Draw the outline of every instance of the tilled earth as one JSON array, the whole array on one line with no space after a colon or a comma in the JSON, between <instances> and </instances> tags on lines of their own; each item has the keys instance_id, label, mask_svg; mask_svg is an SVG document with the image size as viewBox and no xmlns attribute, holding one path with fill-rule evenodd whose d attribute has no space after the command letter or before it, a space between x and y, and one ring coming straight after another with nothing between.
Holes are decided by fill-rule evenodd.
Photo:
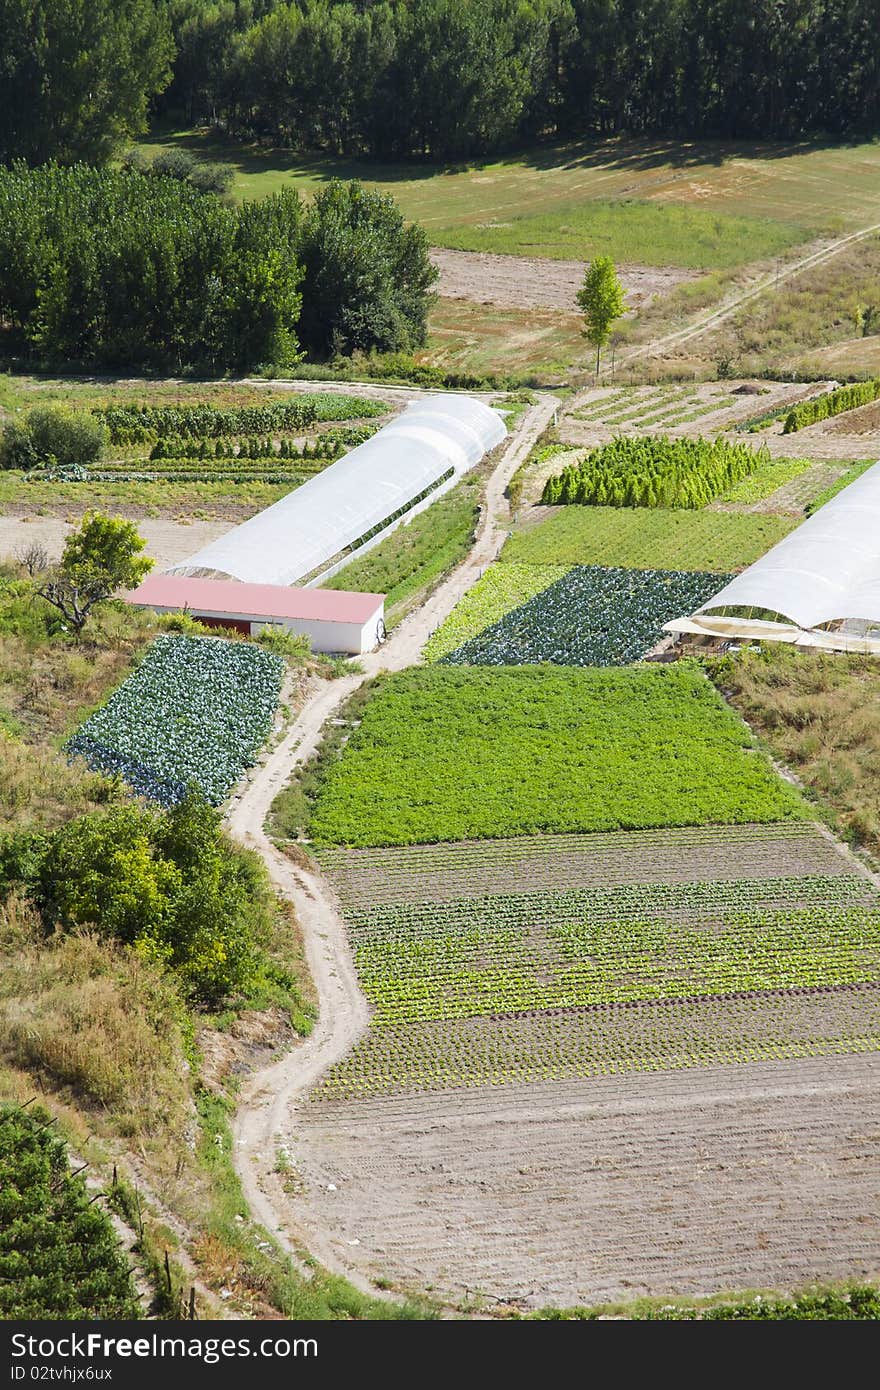
<instances>
[{"instance_id":1,"label":"tilled earth","mask_svg":"<svg viewBox=\"0 0 880 1390\"><path fill-rule=\"evenodd\" d=\"M880 1069L875 1056L855 1055L451 1092L422 1096L314 1104L297 1115L291 1145L306 1195L296 1204L304 1227L317 1222L340 1261L371 1277L461 1300L563 1306L650 1296L697 1296L744 1288L792 1289L819 1280L877 1278L880 1273Z\"/></svg>"}]
</instances>

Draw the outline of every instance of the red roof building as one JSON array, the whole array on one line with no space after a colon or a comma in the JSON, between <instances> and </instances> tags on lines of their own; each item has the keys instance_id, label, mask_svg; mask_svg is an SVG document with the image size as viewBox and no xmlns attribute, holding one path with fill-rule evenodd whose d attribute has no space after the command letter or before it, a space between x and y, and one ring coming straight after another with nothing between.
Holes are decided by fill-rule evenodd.
<instances>
[{"instance_id":1,"label":"red roof building","mask_svg":"<svg viewBox=\"0 0 880 1390\"><path fill-rule=\"evenodd\" d=\"M153 573L137 589L125 595L125 602L159 612L187 612L193 617L211 624L253 634L267 625L276 625L309 638L313 651L359 655L374 649L384 636L384 596L377 594L258 584Z\"/></svg>"}]
</instances>

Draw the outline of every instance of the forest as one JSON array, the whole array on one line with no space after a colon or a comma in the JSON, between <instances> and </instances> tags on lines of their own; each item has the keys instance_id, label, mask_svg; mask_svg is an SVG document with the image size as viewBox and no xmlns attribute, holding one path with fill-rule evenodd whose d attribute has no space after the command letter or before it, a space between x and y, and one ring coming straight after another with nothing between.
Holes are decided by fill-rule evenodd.
<instances>
[{"instance_id":1,"label":"forest","mask_svg":"<svg viewBox=\"0 0 880 1390\"><path fill-rule=\"evenodd\" d=\"M620 134L685 138L772 139L873 133L880 117L880 52L876 40L877 0L487 0L168 0L96 0L85 9L77 0L0 0L0 161L102 161L154 119L211 124L239 138L252 138L298 149L388 159L416 156L447 160L521 146L543 136L579 138Z\"/></svg>"}]
</instances>

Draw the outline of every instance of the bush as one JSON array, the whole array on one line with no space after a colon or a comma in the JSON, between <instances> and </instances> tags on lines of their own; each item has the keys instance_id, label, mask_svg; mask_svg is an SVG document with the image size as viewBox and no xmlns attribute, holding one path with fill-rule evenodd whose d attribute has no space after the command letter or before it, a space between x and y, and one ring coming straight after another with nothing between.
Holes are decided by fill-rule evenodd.
<instances>
[{"instance_id":1,"label":"bush","mask_svg":"<svg viewBox=\"0 0 880 1390\"><path fill-rule=\"evenodd\" d=\"M273 902L264 869L257 857L236 849L221 833L219 816L204 802L191 795L167 813L127 805L73 819L53 835L34 875L34 896L46 927L74 931L91 928L135 949L144 958L174 969L189 995L213 1004L252 987L258 971L258 943L265 937Z\"/></svg>"},{"instance_id":2,"label":"bush","mask_svg":"<svg viewBox=\"0 0 880 1390\"><path fill-rule=\"evenodd\" d=\"M86 466L99 460L108 437L107 428L101 419L92 413L72 411L61 407L36 407L28 416L27 425L37 459L43 461L54 457L58 464Z\"/></svg>"},{"instance_id":3,"label":"bush","mask_svg":"<svg viewBox=\"0 0 880 1390\"><path fill-rule=\"evenodd\" d=\"M572 504L623 507L700 508L769 461L766 446L757 451L744 444L731 444L720 438L714 441L660 437L618 438L589 452L580 460L548 479L541 498L545 505Z\"/></svg>"}]
</instances>

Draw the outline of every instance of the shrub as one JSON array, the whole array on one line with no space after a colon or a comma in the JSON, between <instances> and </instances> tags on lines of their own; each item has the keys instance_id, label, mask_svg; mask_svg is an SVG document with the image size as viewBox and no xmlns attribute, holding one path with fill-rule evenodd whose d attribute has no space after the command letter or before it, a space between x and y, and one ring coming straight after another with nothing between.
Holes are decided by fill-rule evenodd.
<instances>
[{"instance_id":1,"label":"shrub","mask_svg":"<svg viewBox=\"0 0 880 1390\"><path fill-rule=\"evenodd\" d=\"M37 458L44 461L52 457L61 465L89 465L99 459L108 437L107 428L101 419L92 413L74 411L59 407L36 407L29 413L27 424Z\"/></svg>"},{"instance_id":2,"label":"shrub","mask_svg":"<svg viewBox=\"0 0 880 1390\"><path fill-rule=\"evenodd\" d=\"M620 507L700 508L770 460L766 446L756 451L745 444L659 436L636 438L619 437L590 451L579 462L565 467L559 475L548 478L541 500L546 505L573 504Z\"/></svg>"},{"instance_id":3,"label":"shrub","mask_svg":"<svg viewBox=\"0 0 880 1390\"><path fill-rule=\"evenodd\" d=\"M192 794L166 814L131 804L80 817L55 832L35 874L34 895L45 925L72 932L90 927L136 950L141 957L174 969L189 994L203 1001L217 1002L251 987L259 967L256 945L265 936L273 901L264 869L256 857L237 849L221 834L219 816L205 803Z\"/></svg>"},{"instance_id":4,"label":"shrub","mask_svg":"<svg viewBox=\"0 0 880 1390\"><path fill-rule=\"evenodd\" d=\"M136 1319L140 1312L127 1263L108 1215L89 1198L83 1178L71 1176L65 1144L50 1130L50 1116L39 1107L25 1110L13 1105L0 1106L0 1319Z\"/></svg>"}]
</instances>

